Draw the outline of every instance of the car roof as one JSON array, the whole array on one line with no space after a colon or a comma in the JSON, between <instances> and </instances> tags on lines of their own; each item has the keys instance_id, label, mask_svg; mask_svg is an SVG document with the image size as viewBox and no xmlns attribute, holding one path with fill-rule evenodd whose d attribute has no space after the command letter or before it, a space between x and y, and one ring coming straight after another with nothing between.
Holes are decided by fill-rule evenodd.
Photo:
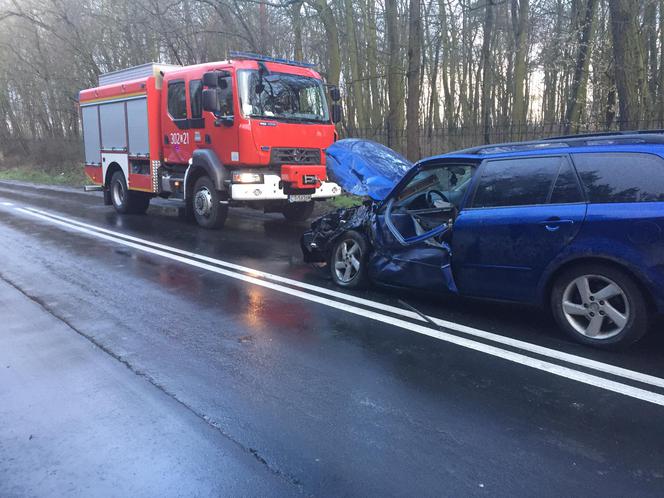
<instances>
[{"instance_id":1,"label":"car roof","mask_svg":"<svg viewBox=\"0 0 664 498\"><path fill-rule=\"evenodd\" d=\"M664 155L664 130L635 131L602 133L556 137L532 141L514 142L484 145L429 157L419 162L428 162L440 159L452 159L478 161L493 158L515 157L529 155L542 155L579 152L611 152L618 151L649 152Z\"/></svg>"}]
</instances>

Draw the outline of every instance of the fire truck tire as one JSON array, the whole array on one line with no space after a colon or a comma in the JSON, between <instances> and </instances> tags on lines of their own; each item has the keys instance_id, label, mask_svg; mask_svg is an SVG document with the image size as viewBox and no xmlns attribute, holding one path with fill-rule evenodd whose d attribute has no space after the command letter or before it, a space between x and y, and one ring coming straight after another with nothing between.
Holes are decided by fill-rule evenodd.
<instances>
[{"instance_id":1,"label":"fire truck tire","mask_svg":"<svg viewBox=\"0 0 664 498\"><path fill-rule=\"evenodd\" d=\"M117 171L112 174L109 189L112 203L116 211L121 214L145 214L149 206L150 196L141 192L135 192L128 189L124 175L122 171Z\"/></svg>"},{"instance_id":2,"label":"fire truck tire","mask_svg":"<svg viewBox=\"0 0 664 498\"><path fill-rule=\"evenodd\" d=\"M215 229L223 227L228 214L228 205L220 203L222 200L220 192L216 190L214 183L210 177L206 176L201 176L196 180L193 191L192 200L192 208L193 214L198 225L207 229Z\"/></svg>"},{"instance_id":3,"label":"fire truck tire","mask_svg":"<svg viewBox=\"0 0 664 498\"><path fill-rule=\"evenodd\" d=\"M305 221L312 215L314 207L314 201L308 201L310 202L294 203L286 203L282 209L282 213L286 220L296 222Z\"/></svg>"}]
</instances>

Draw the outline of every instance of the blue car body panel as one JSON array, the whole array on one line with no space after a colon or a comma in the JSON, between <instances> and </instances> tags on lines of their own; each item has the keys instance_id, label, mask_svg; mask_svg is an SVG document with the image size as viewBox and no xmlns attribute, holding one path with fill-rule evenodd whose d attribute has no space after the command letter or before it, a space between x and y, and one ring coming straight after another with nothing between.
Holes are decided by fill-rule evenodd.
<instances>
[{"instance_id":1,"label":"blue car body panel","mask_svg":"<svg viewBox=\"0 0 664 498\"><path fill-rule=\"evenodd\" d=\"M574 157L575 153L645 153L664 157L664 143L607 143L578 146L546 146L524 150L516 150L500 146L487 148L482 151L452 153L425 158L413 166L401 156L378 144L360 140L342 140L327 149L328 167L332 178L353 194L371 197L376 203L362 215L363 222L355 221L352 228L365 230L374 248L369 263L369 274L372 279L386 283L479 297L545 305L552 277L564 266L587 259L611 262L624 268L635 277L659 312L664 312L664 202L603 203L579 202L575 203L483 208L468 208L469 200L480 175L475 172L450 232L449 242L436 245L412 236L413 243L405 246L394 238L385 225L385 205L417 172L441 163L455 162L480 165L485 160L549 155ZM408 217L395 214L392 220L402 234L413 235ZM335 234L344 231L341 225ZM629 163L624 168L629 175Z\"/></svg>"},{"instance_id":2,"label":"blue car body panel","mask_svg":"<svg viewBox=\"0 0 664 498\"><path fill-rule=\"evenodd\" d=\"M597 260L605 260L624 267L631 272L648 292L658 310L664 313L664 202L589 204L585 223L573 243L558 255L543 273L538 289L541 300L546 298L546 289L545 285L548 276L561 266L575 260L590 258Z\"/></svg>"},{"instance_id":3,"label":"blue car body panel","mask_svg":"<svg viewBox=\"0 0 664 498\"><path fill-rule=\"evenodd\" d=\"M413 167L412 163L396 152L380 144L371 141L356 139L343 139L335 143L326 149L327 161L326 165L330 178L351 194L363 197L367 196L377 201L383 200L391 191L397 182Z\"/></svg>"},{"instance_id":4,"label":"blue car body panel","mask_svg":"<svg viewBox=\"0 0 664 498\"><path fill-rule=\"evenodd\" d=\"M462 210L454 223L452 243L453 253L452 263L457 286L463 294L475 296L532 302L536 299L536 293L542 273L563 249L574 239L581 229L586 215L586 203L528 206L482 209L470 209Z\"/></svg>"}]
</instances>

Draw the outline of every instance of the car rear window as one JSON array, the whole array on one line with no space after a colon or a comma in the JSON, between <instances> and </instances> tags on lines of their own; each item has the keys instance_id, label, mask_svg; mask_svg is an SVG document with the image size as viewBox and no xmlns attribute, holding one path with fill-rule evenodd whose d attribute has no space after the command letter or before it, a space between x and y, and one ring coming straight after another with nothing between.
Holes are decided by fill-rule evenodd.
<instances>
[{"instance_id":1,"label":"car rear window","mask_svg":"<svg viewBox=\"0 0 664 498\"><path fill-rule=\"evenodd\" d=\"M496 207L543 204L547 203L553 184L557 179L562 164L567 162L562 157L536 157L534 158L522 158L491 160L487 161L481 168L481 177L473 201L473 207Z\"/></svg>"},{"instance_id":2,"label":"car rear window","mask_svg":"<svg viewBox=\"0 0 664 498\"><path fill-rule=\"evenodd\" d=\"M576 167L591 203L624 203L664 201L664 160L656 155L644 153L579 153L572 156Z\"/></svg>"}]
</instances>

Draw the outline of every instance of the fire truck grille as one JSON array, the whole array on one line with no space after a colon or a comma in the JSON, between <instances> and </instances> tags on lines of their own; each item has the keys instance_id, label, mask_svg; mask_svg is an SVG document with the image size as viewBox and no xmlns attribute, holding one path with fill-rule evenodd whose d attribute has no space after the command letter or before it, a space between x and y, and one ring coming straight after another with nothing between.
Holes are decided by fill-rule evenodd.
<instances>
[{"instance_id":1,"label":"fire truck grille","mask_svg":"<svg viewBox=\"0 0 664 498\"><path fill-rule=\"evenodd\" d=\"M317 148L272 148L271 153L271 164L275 165L290 164L319 165L321 160L321 151Z\"/></svg>"}]
</instances>

